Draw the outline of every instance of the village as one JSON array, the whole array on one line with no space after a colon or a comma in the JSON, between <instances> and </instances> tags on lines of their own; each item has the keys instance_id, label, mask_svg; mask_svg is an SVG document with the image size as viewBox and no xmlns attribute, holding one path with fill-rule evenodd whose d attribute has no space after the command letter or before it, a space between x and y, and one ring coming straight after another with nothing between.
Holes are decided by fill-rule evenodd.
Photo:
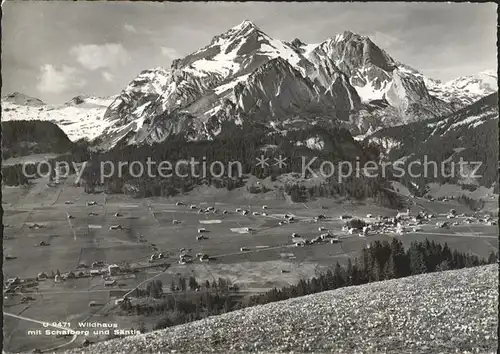
<instances>
[{"instance_id":1,"label":"village","mask_svg":"<svg viewBox=\"0 0 500 354\"><path fill-rule=\"evenodd\" d=\"M335 244L352 235L364 238L376 235L392 234L402 236L408 233L417 233L436 228L449 230L454 227L469 225L478 225L495 226L496 222L491 214L467 213L457 213L456 209L450 209L445 215L437 215L433 213L422 211L412 214L408 208L405 212L398 212L394 217L368 214L363 218L358 218L345 214L338 217L342 224L340 229L328 228L328 223L333 222L332 218L322 214L317 215L310 218L286 213L281 215L272 214L277 226L291 225L295 224L310 225L321 222L324 226L316 227L318 236L307 238L296 232L291 233L288 244L282 245L284 247L302 247L328 243ZM4 287L5 299L19 294L20 303L36 300L30 294L34 292L40 282L49 281L56 283L61 283L71 279L87 278L102 279L102 284L105 288L118 287L126 284L120 284L120 280L150 268L168 267L173 260L173 254L178 253L178 265L185 265L195 262L212 262L217 261L217 256L199 252L194 255L191 254L192 248L181 248L177 250L168 250L160 251L156 244L149 243L149 247L154 251L148 258L131 262L126 261L119 264L113 263L109 264L103 260L93 260L90 264L80 263L72 270L53 272L41 271L35 277L21 279L17 277L7 279ZM243 216L251 215L255 217L269 217L268 212L253 212L244 208L236 208L234 212L219 209L212 206L203 208L191 204L188 209L202 215L227 215L231 213ZM196 242L206 242L209 238L209 229L203 227L197 229ZM122 231L127 229L120 224L110 225L109 230ZM245 227L238 231L249 234L256 230L250 227ZM241 246L238 250L242 253L252 252L250 248ZM44 226L35 223L27 227L34 229L44 228ZM138 238L140 243L148 243L144 235L140 234ZM179 201L175 205L180 208L187 208L185 204ZM86 203L86 206L94 206L98 203L93 200ZM46 242L41 240L37 246L51 246ZM112 215L119 220L123 215L117 212ZM17 257L10 255L5 255L5 260L11 260ZM171 224L176 225L181 224L180 220L174 219ZM120 304L123 298L115 299L115 304ZM89 212L88 216L99 216L94 212ZM74 215L68 214L68 219L75 219ZM268 206L263 204L262 209L268 211ZM96 302L90 302L89 306L96 306ZM439 218L447 220L433 222ZM73 204L69 200L66 205Z\"/></svg>"},{"instance_id":2,"label":"village","mask_svg":"<svg viewBox=\"0 0 500 354\"><path fill-rule=\"evenodd\" d=\"M329 199L320 199L306 203L291 203L277 198L247 199L240 191L232 195L202 194L167 198L135 199L125 195L89 194L69 179L49 188L41 181L29 190L7 189L4 199L5 236L4 241L4 299L6 320L5 325L11 336L11 351L26 351L35 348L76 347L107 339L107 336L71 337L72 342L68 344L69 337L26 336L26 332L42 329L41 322L58 323L70 319L74 321L115 322L125 335L134 331L138 322L144 322L149 330L158 319L123 315L122 306L149 306L158 301L150 296L153 283L160 296L214 290L204 283L219 284L236 296L243 297L265 292L273 287L292 285L328 270L338 262L345 265L373 242L399 238L407 247L411 242L429 239L442 243L447 242L452 248L486 257L498 246L496 222L490 207L476 213L452 199L432 201L427 198L411 198L407 210L399 211L385 208L369 202L340 202ZM191 280L189 286L183 284L182 278Z\"/></svg>"}]
</instances>

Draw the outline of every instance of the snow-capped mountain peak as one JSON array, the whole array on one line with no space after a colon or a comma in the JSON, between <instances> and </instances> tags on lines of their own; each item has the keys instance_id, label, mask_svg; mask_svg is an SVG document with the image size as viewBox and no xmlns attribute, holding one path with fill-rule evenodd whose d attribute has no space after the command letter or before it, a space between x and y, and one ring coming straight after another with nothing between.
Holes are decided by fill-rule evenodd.
<instances>
[{"instance_id":1,"label":"snow-capped mountain peak","mask_svg":"<svg viewBox=\"0 0 500 354\"><path fill-rule=\"evenodd\" d=\"M496 72L492 71L485 71L474 75L464 76L451 80L445 83L446 86L451 87L455 87L461 90L467 91L473 94L477 94L483 96L498 90L497 76Z\"/></svg>"},{"instance_id":2,"label":"snow-capped mountain peak","mask_svg":"<svg viewBox=\"0 0 500 354\"><path fill-rule=\"evenodd\" d=\"M496 71L491 70L482 72L472 75L458 77L458 78L442 83L436 80L426 80L426 84L431 94L443 100L451 103L458 108L471 104L488 95L498 91L498 81Z\"/></svg>"},{"instance_id":3,"label":"snow-capped mountain peak","mask_svg":"<svg viewBox=\"0 0 500 354\"><path fill-rule=\"evenodd\" d=\"M238 31L242 31L259 30L259 29L252 21L248 20L244 20L238 25L231 28L231 30Z\"/></svg>"},{"instance_id":4,"label":"snow-capped mountain peak","mask_svg":"<svg viewBox=\"0 0 500 354\"><path fill-rule=\"evenodd\" d=\"M211 42L209 46L218 45L224 45L224 42L231 42L239 38L242 38L246 36L251 36L255 32L260 32L262 33L256 25L250 21L245 20L238 25L231 28L225 32L221 34L214 37Z\"/></svg>"},{"instance_id":5,"label":"snow-capped mountain peak","mask_svg":"<svg viewBox=\"0 0 500 354\"><path fill-rule=\"evenodd\" d=\"M85 116L93 117L98 110L102 124L90 136L98 136L110 146L120 143L149 143L163 140L173 134L183 134L193 139L206 139L220 133L224 122L231 121L237 125L243 121L277 123L307 117L320 116L328 121L351 119L351 126L359 130L359 134L385 126L401 124L411 121L438 117L473 101L497 89L496 73L490 72L459 78L443 84L394 59L368 37L347 30L317 44L308 44L299 39L287 42L270 37L252 22L246 20L214 37L208 45L184 57L173 61L170 68L159 67L144 70L125 87L122 92L111 100L88 96L77 96L63 107L74 109L98 109ZM44 105L37 101L24 99L18 94L5 100L26 101L26 105ZM46 108L42 108L33 115L39 118ZM71 129L70 138L78 133L78 129ZM43 118L53 120L51 115Z\"/></svg>"},{"instance_id":6,"label":"snow-capped mountain peak","mask_svg":"<svg viewBox=\"0 0 500 354\"><path fill-rule=\"evenodd\" d=\"M290 46L284 42L272 38L260 30L256 25L249 21L243 21L242 23L217 36L214 37L209 45L189 55L182 59L174 61L172 65L172 69L181 69L189 72L195 75L202 76L208 72L219 74L224 78L248 74L266 61L275 58L279 56L288 61L295 67L299 68L298 64L302 57Z\"/></svg>"}]
</instances>

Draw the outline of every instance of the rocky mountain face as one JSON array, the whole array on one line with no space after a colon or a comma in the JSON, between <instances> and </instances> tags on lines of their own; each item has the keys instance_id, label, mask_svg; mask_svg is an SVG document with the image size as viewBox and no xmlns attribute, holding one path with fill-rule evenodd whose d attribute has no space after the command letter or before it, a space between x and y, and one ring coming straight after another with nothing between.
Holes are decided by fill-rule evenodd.
<instances>
[{"instance_id":1,"label":"rocky mountain face","mask_svg":"<svg viewBox=\"0 0 500 354\"><path fill-rule=\"evenodd\" d=\"M183 134L190 139L210 139L217 135L226 123L240 125L244 120L272 124L298 120L312 120L316 118L349 121L351 113L362 107L362 101L353 83L366 86L368 81L380 80L379 89L391 79L388 72L394 68L393 60L368 39L349 32L316 46L306 45L299 40L287 43L271 38L249 21L245 22L214 38L209 45L183 58L174 61L169 71L158 69L144 72L131 82L106 112L105 119L115 122L104 131L102 141L110 147L121 141L127 143L149 143L163 140L173 134ZM349 58L341 61L341 56Z\"/></svg>"},{"instance_id":2,"label":"rocky mountain face","mask_svg":"<svg viewBox=\"0 0 500 354\"><path fill-rule=\"evenodd\" d=\"M396 108L403 118L407 121L411 121L429 118L430 117L437 117L445 115L453 111L451 105L435 97L430 95L422 78L401 70L395 69L392 76L392 81L385 93L385 98L391 107Z\"/></svg>"},{"instance_id":3,"label":"rocky mountain face","mask_svg":"<svg viewBox=\"0 0 500 354\"><path fill-rule=\"evenodd\" d=\"M391 73L395 67L395 61L386 53L375 45L368 37L360 36L351 32L347 31L339 35L320 44L307 54L308 61L313 64L309 66L310 69L308 75L314 77L318 76L318 80L323 86L327 86L331 80L328 74L332 72L342 72L348 76L350 84L354 86L359 95L364 102L383 98L383 94L391 80Z\"/></svg>"},{"instance_id":4,"label":"rocky mountain face","mask_svg":"<svg viewBox=\"0 0 500 354\"><path fill-rule=\"evenodd\" d=\"M169 69L159 67L143 71L104 108L77 115L78 125L74 117L69 120L65 117L59 124L82 128L88 123L94 128L88 136L96 141L101 148L108 149L119 144L149 144L162 141L175 134L191 140L213 139L227 126L240 126L244 123L262 124L286 130L301 125L341 123L355 135L370 133L379 129L448 115L497 89L496 76L492 73L483 73L474 77L465 77L444 83L426 77L414 69L397 61L368 38L348 31L317 44L307 44L298 39L288 42L271 38L250 21L246 21L217 36L205 47L185 57L175 60ZM81 110L89 98L80 98L69 104ZM33 114L42 119L48 119L57 123L59 114L43 117L39 110ZM88 129L65 129L72 140L80 131L88 133Z\"/></svg>"},{"instance_id":5,"label":"rocky mountain face","mask_svg":"<svg viewBox=\"0 0 500 354\"><path fill-rule=\"evenodd\" d=\"M210 139L219 134L225 124L241 125L243 121L256 122L287 127L287 123L301 121L311 123L341 121L355 134L362 134L382 128L447 115L469 102L490 92L486 89L475 97L457 83L442 84L397 61L366 37L347 31L319 44L305 44L298 38L289 43L271 38L248 20L212 39L209 45L185 57L174 61L170 70L158 69L141 73L122 93L106 112L105 118L113 122L102 137L111 147L120 141L127 143L150 143L163 140L172 134L183 134L190 139ZM445 95L448 86L454 88L454 95Z\"/></svg>"},{"instance_id":6,"label":"rocky mountain face","mask_svg":"<svg viewBox=\"0 0 500 354\"><path fill-rule=\"evenodd\" d=\"M105 119L116 122L104 131L103 139L111 146L124 139L129 143L138 143L160 141L175 133L183 133L190 139L209 139L218 134L226 121L239 126L245 120L268 123L325 116L334 119L348 120L350 111L359 106L360 100L354 88L349 84L347 76L339 70L330 74L322 83L306 75L306 67L311 65L296 48L268 36L250 22L245 22L214 38L208 46L184 58L174 61L170 71L158 69L141 73L118 97L106 112Z\"/></svg>"}]
</instances>

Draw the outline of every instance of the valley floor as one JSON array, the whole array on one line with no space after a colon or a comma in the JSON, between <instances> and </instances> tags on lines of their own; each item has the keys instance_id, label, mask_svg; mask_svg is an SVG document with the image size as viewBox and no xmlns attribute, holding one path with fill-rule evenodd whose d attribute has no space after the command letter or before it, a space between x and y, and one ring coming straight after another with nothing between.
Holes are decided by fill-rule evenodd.
<instances>
[{"instance_id":1,"label":"valley floor","mask_svg":"<svg viewBox=\"0 0 500 354\"><path fill-rule=\"evenodd\" d=\"M436 219L420 232L409 232L402 235L385 233L361 237L341 230L344 223L338 216L346 214L365 219L368 213L375 215L395 216L397 211L381 207L368 202L346 202L330 199L320 199L306 203L293 203L273 191L263 195L249 194L244 188L229 192L206 186L187 195L174 198L134 199L124 195L84 194L83 188L73 187L71 178L54 187L47 187L47 181L39 180L30 188L3 187L4 226L4 254L17 257L4 262L4 278L35 278L39 272L72 272L81 262L89 265L96 260L142 268L139 272L116 277L117 285L107 288L100 276L85 276L56 283L53 278L39 282L37 290L23 288L20 293L10 294L4 300L4 351L15 352L63 347L67 349L81 345L85 336L71 337L28 335L28 331L43 329L42 322L71 322L74 330L78 321L105 322L115 323L122 329L136 328L140 319L149 331L159 319L155 317L118 316L113 310L114 301L152 279L161 280L166 293L173 278L194 276L199 283L221 277L237 285L243 294L255 294L273 287L287 286L312 277L357 256L366 245L376 240L400 239L406 247L413 241L429 240L447 244L453 249L486 258L490 252L498 250L498 226L481 224L462 225L446 230L435 227L434 222L447 220L445 214L451 208L456 208L458 213L467 213L466 207L452 203L419 201L411 212L427 209L437 214ZM340 243L294 247L291 236L295 232L308 240L320 235L319 226L342 238ZM208 263L195 262L183 265L178 264L180 248L191 249L190 254L205 253L217 259ZM191 203L204 208L213 206L220 210L227 209L228 214L198 214L197 209L189 209ZM149 264L153 244L166 255L163 260ZM297 221L291 224L278 225L284 214L295 215ZM208 240L196 241L197 230L200 226L206 228ZM244 216L236 212L236 207L251 210L249 215ZM315 223L312 218L320 214L328 216L326 220ZM20 301L25 294L34 298L26 304ZM109 230L115 224L121 224L125 230ZM103 335L91 336L90 341L103 340ZM97 205L87 207L87 201L96 201ZM248 233L242 231L247 227L254 229ZM95 302L99 306L89 307L89 302ZM170 266L166 269L160 266L165 262ZM186 205L176 205L181 199ZM42 241L50 245L40 247Z\"/></svg>"}]
</instances>

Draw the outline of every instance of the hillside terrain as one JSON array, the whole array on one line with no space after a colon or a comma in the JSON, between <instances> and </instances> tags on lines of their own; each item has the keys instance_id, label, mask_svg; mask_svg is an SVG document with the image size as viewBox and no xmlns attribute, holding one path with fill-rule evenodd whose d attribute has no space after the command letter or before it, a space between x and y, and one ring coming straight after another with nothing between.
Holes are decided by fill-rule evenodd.
<instances>
[{"instance_id":1,"label":"hillside terrain","mask_svg":"<svg viewBox=\"0 0 500 354\"><path fill-rule=\"evenodd\" d=\"M2 131L2 155L5 160L12 157L43 153L66 153L72 148L74 144L63 131L62 129L55 124L47 121L7 121L1 123Z\"/></svg>"},{"instance_id":2,"label":"hillside terrain","mask_svg":"<svg viewBox=\"0 0 500 354\"><path fill-rule=\"evenodd\" d=\"M385 155L386 159L393 162L398 161L406 166L415 161L419 161L423 164L425 160L439 163L446 161L451 170L445 173L451 177L445 178L441 172L438 179L434 178L434 173L431 166L427 177L417 178L412 178L412 182L424 189L426 184L435 181L477 186L481 185L489 188L497 182L498 174L498 144L490 143L498 140L499 113L498 108L498 93L493 93L458 111L445 117L382 129L365 138L365 142L370 142L379 146ZM459 170L459 166L451 167L451 162L459 163L460 158L467 162L482 162L475 175L482 177L471 176L475 165L465 166L463 175ZM423 174L424 170L422 166L414 165L413 170L415 174ZM468 171L471 173L469 178ZM451 176L451 172L455 173Z\"/></svg>"},{"instance_id":3,"label":"hillside terrain","mask_svg":"<svg viewBox=\"0 0 500 354\"><path fill-rule=\"evenodd\" d=\"M498 346L497 330L498 322L498 265L485 266L421 275L335 290L236 311L168 329L101 343L82 349L67 351L67 353L182 353L295 352L346 353L356 352L413 353L496 353Z\"/></svg>"}]
</instances>

